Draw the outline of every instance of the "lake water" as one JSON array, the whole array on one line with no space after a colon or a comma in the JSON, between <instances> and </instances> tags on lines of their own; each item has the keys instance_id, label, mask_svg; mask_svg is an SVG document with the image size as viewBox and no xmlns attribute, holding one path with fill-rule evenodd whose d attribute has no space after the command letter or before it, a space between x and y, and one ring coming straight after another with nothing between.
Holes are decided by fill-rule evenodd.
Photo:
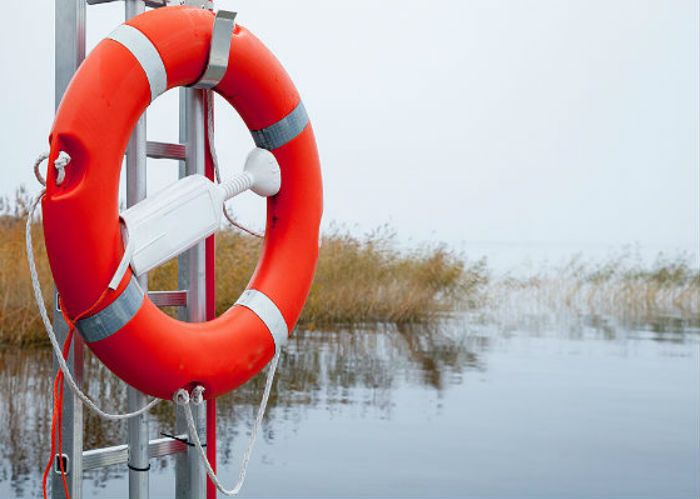
<instances>
[{"instance_id":1,"label":"lake water","mask_svg":"<svg viewBox=\"0 0 700 499\"><path fill-rule=\"evenodd\" d=\"M521 316L518 321L508 323L468 314L431 327L388 327L349 331L297 331L282 360L263 430L256 447L242 495L256 497L282 496L551 497L698 497L700 493L700 324L670 318L623 324L601 317ZM39 497L40 473L48 453L50 352L46 351L5 351L0 351L0 497ZM264 382L264 375L219 401L219 467L227 485L233 484ZM117 466L86 474L84 497L127 497L126 466ZM91 359L86 368L91 390L107 407L124 406L123 386ZM126 423L105 424L90 415L86 435L87 448L123 442ZM166 458L154 463L151 473L151 497L174 497L174 459ZM149 418L152 437L174 430L172 404L164 404Z\"/></svg>"}]
</instances>

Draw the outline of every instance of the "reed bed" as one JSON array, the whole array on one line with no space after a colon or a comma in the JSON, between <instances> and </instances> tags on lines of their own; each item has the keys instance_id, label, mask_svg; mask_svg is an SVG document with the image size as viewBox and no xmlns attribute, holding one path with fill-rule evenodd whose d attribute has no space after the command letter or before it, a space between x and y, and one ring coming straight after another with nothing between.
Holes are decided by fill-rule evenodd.
<instances>
[{"instance_id":1,"label":"reed bed","mask_svg":"<svg viewBox=\"0 0 700 499\"><path fill-rule=\"evenodd\" d=\"M333 229L322 237L317 272L299 324L305 329L392 324L430 323L455 312L477 309L500 322L519 321L526 317L562 314L611 316L617 319L648 323L661 317L688 324L700 324L700 270L683 255L672 258L661 255L650 265L627 251L602 262L591 262L576 256L565 266L543 268L522 278L509 274L494 277L483 260L470 262L442 245L428 245L412 250L399 250L395 235L389 227L381 227L366 236L357 236L342 228ZM0 199L0 344L23 345L44 343L46 339L34 302L24 246L24 226L29 204L25 193L20 190L13 202ZM216 235L216 311L219 315L234 302L245 288L256 266L261 248L259 239L226 228ZM38 270L44 295L48 298L52 291L52 281L38 221L33 228ZM177 289L177 261L170 261L149 274L150 290Z\"/></svg>"},{"instance_id":2,"label":"reed bed","mask_svg":"<svg viewBox=\"0 0 700 499\"><path fill-rule=\"evenodd\" d=\"M24 191L20 189L13 204L4 199L0 199L0 343L20 345L48 342L34 301L31 281L27 264L24 232L26 217L28 213L30 200ZM37 268L43 292L46 297L51 297L53 286L40 225L35 224L32 229L35 246Z\"/></svg>"},{"instance_id":3,"label":"reed bed","mask_svg":"<svg viewBox=\"0 0 700 499\"><path fill-rule=\"evenodd\" d=\"M322 237L318 264L313 285L299 323L307 329L332 325L352 325L372 323L409 323L429 321L455 309L460 302L476 303L482 286L487 280L484 261L467 265L460 256L439 245L408 252L398 251L394 234L387 228L381 228L363 237L357 237L344 230L334 230ZM257 264L262 242L258 239L229 229L218 232L216 240L216 311L219 315L234 302L244 289ZM148 276L150 289L175 289L177 280L177 264L172 260Z\"/></svg>"},{"instance_id":4,"label":"reed bed","mask_svg":"<svg viewBox=\"0 0 700 499\"><path fill-rule=\"evenodd\" d=\"M660 253L654 262L645 262L632 252L624 251L604 261L587 261L580 255L572 258L567 264L535 271L525 278L507 275L494 279L489 287L487 300L492 313L504 320L510 316L515 321L521 320L524 315L534 316L550 314L554 311L566 314L608 316L624 322L652 324L663 318L677 320L696 327L700 324L700 269L690 264L690 258L686 255L668 256Z\"/></svg>"},{"instance_id":5,"label":"reed bed","mask_svg":"<svg viewBox=\"0 0 700 499\"><path fill-rule=\"evenodd\" d=\"M430 321L464 303L477 303L481 289L487 280L484 261L467 265L462 257L441 246L431 246L408 252L397 250L394 234L386 228L381 228L364 237L357 237L342 229L333 230L322 238L316 276L299 324L306 328L375 323L414 323ZM4 202L0 207L0 343L18 345L38 344L46 341L34 301L26 259L24 240L24 226L27 214L26 196L20 193L14 203ZM216 310L218 315L230 307L244 289L257 265L262 240L226 229L216 235ZM33 228L38 270L45 297L51 297L52 281L40 226L37 222ZM149 274L149 289L177 289L177 263L174 259Z\"/></svg>"}]
</instances>

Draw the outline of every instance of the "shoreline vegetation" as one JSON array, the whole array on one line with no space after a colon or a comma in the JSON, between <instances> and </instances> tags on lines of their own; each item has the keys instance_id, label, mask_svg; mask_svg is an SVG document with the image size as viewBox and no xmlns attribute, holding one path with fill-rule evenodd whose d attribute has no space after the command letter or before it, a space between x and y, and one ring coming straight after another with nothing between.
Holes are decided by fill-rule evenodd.
<instances>
[{"instance_id":1,"label":"shoreline vegetation","mask_svg":"<svg viewBox=\"0 0 700 499\"><path fill-rule=\"evenodd\" d=\"M504 276L491 282L485 298L489 314L503 323L521 323L524 317L566 316L587 317L594 322L604 319L612 319L618 323L633 327L652 328L660 332L690 328L700 331L700 269L690 264L690 256L682 254L672 258L660 253L653 262L645 262L634 252L625 251L601 261L587 261L580 255L573 256L566 264L530 272L526 277Z\"/></svg>"},{"instance_id":2,"label":"shoreline vegetation","mask_svg":"<svg viewBox=\"0 0 700 499\"><path fill-rule=\"evenodd\" d=\"M357 237L339 228L323 235L314 283L299 321L299 327L314 329L378 323L426 323L465 305L473 306L488 279L485 262L467 263L456 253L440 245L428 246L408 252L397 250L394 235L388 227L382 227L363 237ZM30 202L24 192L19 191L14 202L0 201L0 345L32 345L48 343L35 303L27 263L24 236L26 218ZM216 313L220 314L233 304L243 291L255 269L262 245L262 240L227 228L216 234ZM48 306L53 288L40 222L36 221L32 229L38 272L43 292ZM149 290L177 290L177 260L173 259L149 273Z\"/></svg>"},{"instance_id":3,"label":"shoreline vegetation","mask_svg":"<svg viewBox=\"0 0 700 499\"><path fill-rule=\"evenodd\" d=\"M660 255L656 262L646 265L627 252L601 263L590 263L579 257L572 258L568 265L536 271L526 277L496 275L488 268L486 259L470 261L443 245L426 245L410 251L398 249L395 234L385 225L365 236L356 236L343 229L335 229L323 235L316 275L307 303L300 318L299 327L306 329L350 328L375 324L418 324L433 323L446 316L465 311L485 311L504 317L515 314L529 314L565 308L571 313L612 315L621 319L667 316L700 324L700 270L691 266L685 256L669 259ZM20 190L14 202L0 199L0 345L40 345L48 343L34 300L26 259L24 229L29 203L27 194ZM253 272L261 249L261 240L226 228L216 235L217 266L216 312L220 314L236 301ZM36 222L33 228L37 267L45 297L51 297L52 282L40 224ZM177 289L177 261L172 260L149 274L149 289L154 290Z\"/></svg>"}]
</instances>

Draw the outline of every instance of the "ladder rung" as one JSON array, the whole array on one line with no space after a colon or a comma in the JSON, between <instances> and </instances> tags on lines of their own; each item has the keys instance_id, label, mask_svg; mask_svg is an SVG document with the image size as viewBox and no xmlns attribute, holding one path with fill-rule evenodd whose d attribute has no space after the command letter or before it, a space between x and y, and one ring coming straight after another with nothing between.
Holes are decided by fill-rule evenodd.
<instances>
[{"instance_id":1,"label":"ladder rung","mask_svg":"<svg viewBox=\"0 0 700 499\"><path fill-rule=\"evenodd\" d=\"M185 145L150 141L147 144L147 156L152 158L161 159L169 159L186 160L186 149Z\"/></svg>"},{"instance_id":2,"label":"ladder rung","mask_svg":"<svg viewBox=\"0 0 700 499\"><path fill-rule=\"evenodd\" d=\"M179 306L183 307L187 305L187 290L178 290L174 291L149 291L148 295L152 302L158 307L175 306Z\"/></svg>"},{"instance_id":3,"label":"ladder rung","mask_svg":"<svg viewBox=\"0 0 700 499\"><path fill-rule=\"evenodd\" d=\"M84 471L91 470L113 465L127 463L128 457L128 444L124 444L115 446L89 450L82 453L82 468ZM176 436L179 440L168 437L151 440L149 442L149 457L154 458L184 452L188 446L184 442L187 438L186 434Z\"/></svg>"}]
</instances>

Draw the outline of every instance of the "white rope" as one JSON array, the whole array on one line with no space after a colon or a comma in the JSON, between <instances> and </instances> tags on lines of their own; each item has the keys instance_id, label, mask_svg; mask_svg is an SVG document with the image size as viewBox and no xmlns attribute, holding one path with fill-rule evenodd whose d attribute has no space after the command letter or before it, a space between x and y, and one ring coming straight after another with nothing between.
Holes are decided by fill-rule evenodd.
<instances>
[{"instance_id":1,"label":"white rope","mask_svg":"<svg viewBox=\"0 0 700 499\"><path fill-rule=\"evenodd\" d=\"M61 185L65 178L65 169L68 164L71 160L71 158L65 151L60 151L58 156L54 162L54 165L57 171L56 178L56 184Z\"/></svg>"},{"instance_id":2,"label":"white rope","mask_svg":"<svg viewBox=\"0 0 700 499\"><path fill-rule=\"evenodd\" d=\"M191 409L191 404L198 405L202 403L204 387L198 386L194 388L191 396L183 389L178 390L172 399L183 408L188 427L189 434L192 439L209 477L220 492L227 496L236 496L240 491L244 483L256 438L264 416L280 356L280 350L277 349L269 367L262 399L258 409L256 418L242 460L238 479L233 488L229 490L225 488L214 471L208 459L199 437Z\"/></svg>"},{"instance_id":3,"label":"white rope","mask_svg":"<svg viewBox=\"0 0 700 499\"><path fill-rule=\"evenodd\" d=\"M56 179L56 184L61 185L65 179L65 168L70 163L71 159L70 155L64 151L60 151L58 156L54 162L54 166L57 170ZM49 152L44 152L39 155L35 161L33 168L34 174L38 181L42 186L46 186L46 180L40 171L40 166L42 162L49 158Z\"/></svg>"},{"instance_id":4,"label":"white rope","mask_svg":"<svg viewBox=\"0 0 700 499\"><path fill-rule=\"evenodd\" d=\"M207 115L206 119L207 135L207 139L209 146L209 150L213 165L216 183L221 183L221 176L219 168L218 159L215 149L214 138L214 127L213 129L214 115L213 108L214 92L208 89L206 98L207 102ZM263 238L263 234L247 227L236 221L234 217L229 211L225 203L223 204L223 214L230 224L242 231L258 238Z\"/></svg>"},{"instance_id":5,"label":"white rope","mask_svg":"<svg viewBox=\"0 0 700 499\"><path fill-rule=\"evenodd\" d=\"M39 155L35 161L33 169L35 176L40 184L43 186L46 186L46 180L42 175L40 171L40 167L42 162L49 158L49 152L44 152Z\"/></svg>"},{"instance_id":6,"label":"white rope","mask_svg":"<svg viewBox=\"0 0 700 499\"><path fill-rule=\"evenodd\" d=\"M26 221L25 235L27 254L34 295L40 314L59 366L68 384L76 396L89 408L102 417L109 420L118 420L127 419L138 416L146 412L162 400L154 399L137 411L124 414L110 414L101 409L82 391L75 381L63 356L46 308L40 284L35 262L31 230L32 222L36 209L47 190L42 189L33 202ZM62 167L65 175L65 167L71 159L68 155L62 152L69 159Z\"/></svg>"}]
</instances>

